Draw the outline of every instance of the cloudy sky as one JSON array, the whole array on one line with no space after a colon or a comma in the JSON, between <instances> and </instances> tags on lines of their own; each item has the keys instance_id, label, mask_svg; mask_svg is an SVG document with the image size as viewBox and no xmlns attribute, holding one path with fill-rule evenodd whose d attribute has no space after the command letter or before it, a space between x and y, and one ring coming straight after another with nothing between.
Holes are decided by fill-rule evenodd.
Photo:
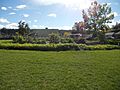
<instances>
[{"instance_id":1,"label":"cloudy sky","mask_svg":"<svg viewBox=\"0 0 120 90\"><path fill-rule=\"evenodd\" d=\"M92 0L0 0L0 28L4 27L9 28L16 28L17 24L20 20L22 20L28 23L31 29L32 28L46 28L44 27L52 28L67 29L71 29L72 25L73 27L74 22L77 22L82 20L81 11L88 8ZM112 11L115 15L115 20L114 18L113 23L114 25L116 21L120 22L120 0L97 0L98 2L102 4L103 3L107 3L112 7Z\"/></svg>"}]
</instances>

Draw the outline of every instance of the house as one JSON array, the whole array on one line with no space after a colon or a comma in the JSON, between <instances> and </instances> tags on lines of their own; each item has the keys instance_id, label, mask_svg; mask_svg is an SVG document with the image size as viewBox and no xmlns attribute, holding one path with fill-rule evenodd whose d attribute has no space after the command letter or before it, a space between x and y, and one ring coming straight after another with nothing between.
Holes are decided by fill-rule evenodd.
<instances>
[{"instance_id":1,"label":"house","mask_svg":"<svg viewBox=\"0 0 120 90\"><path fill-rule=\"evenodd\" d=\"M114 32L109 32L105 34L105 38L108 39L114 39Z\"/></svg>"},{"instance_id":2,"label":"house","mask_svg":"<svg viewBox=\"0 0 120 90\"><path fill-rule=\"evenodd\" d=\"M74 34L70 34L70 37L73 38L81 38L82 36L82 34L78 33Z\"/></svg>"},{"instance_id":3,"label":"house","mask_svg":"<svg viewBox=\"0 0 120 90\"><path fill-rule=\"evenodd\" d=\"M116 39L120 39L120 31L116 33L115 32L114 36Z\"/></svg>"}]
</instances>

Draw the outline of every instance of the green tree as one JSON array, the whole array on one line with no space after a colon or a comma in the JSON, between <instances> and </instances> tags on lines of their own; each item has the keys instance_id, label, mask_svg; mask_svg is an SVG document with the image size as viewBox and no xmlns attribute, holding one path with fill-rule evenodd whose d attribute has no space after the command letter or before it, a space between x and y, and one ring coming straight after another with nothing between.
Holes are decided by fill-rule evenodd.
<instances>
[{"instance_id":1,"label":"green tree","mask_svg":"<svg viewBox=\"0 0 120 90\"><path fill-rule=\"evenodd\" d=\"M29 25L26 23L21 21L17 24L19 24L18 27L19 27L18 31L19 35L25 36L29 34L30 30Z\"/></svg>"},{"instance_id":2,"label":"green tree","mask_svg":"<svg viewBox=\"0 0 120 90\"><path fill-rule=\"evenodd\" d=\"M7 33L7 31L5 27L4 27L0 30L1 34L2 35L6 35Z\"/></svg>"},{"instance_id":3,"label":"green tree","mask_svg":"<svg viewBox=\"0 0 120 90\"><path fill-rule=\"evenodd\" d=\"M76 22L72 28L73 29L72 34L81 34L83 38L85 34L85 25L83 21L79 22Z\"/></svg>"},{"instance_id":4,"label":"green tree","mask_svg":"<svg viewBox=\"0 0 120 90\"><path fill-rule=\"evenodd\" d=\"M56 44L60 42L60 38L59 34L53 33L49 35L49 39L50 43L55 43Z\"/></svg>"},{"instance_id":5,"label":"green tree","mask_svg":"<svg viewBox=\"0 0 120 90\"><path fill-rule=\"evenodd\" d=\"M105 33L108 29L109 28L108 23L111 23L111 21L114 17L114 15L111 11L111 7L110 7L106 4L102 4L102 5L97 2L97 1L93 1L95 2L92 2L90 7L89 8L87 12L86 13L84 9L82 12L82 13L85 25L85 28L93 31L93 35L94 37L98 37L101 42L104 42L105 38Z\"/></svg>"}]
</instances>

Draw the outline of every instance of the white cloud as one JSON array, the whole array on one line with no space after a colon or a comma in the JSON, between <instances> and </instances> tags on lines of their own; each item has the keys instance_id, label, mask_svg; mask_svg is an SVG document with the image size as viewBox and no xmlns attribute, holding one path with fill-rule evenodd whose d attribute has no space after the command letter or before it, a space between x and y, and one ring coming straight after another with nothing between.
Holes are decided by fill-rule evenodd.
<instances>
[{"instance_id":1,"label":"white cloud","mask_svg":"<svg viewBox=\"0 0 120 90\"><path fill-rule=\"evenodd\" d=\"M18 28L18 24L16 23L11 23L4 25L0 24L0 29L4 27L10 29L17 29Z\"/></svg>"},{"instance_id":2,"label":"white cloud","mask_svg":"<svg viewBox=\"0 0 120 90\"><path fill-rule=\"evenodd\" d=\"M4 18L0 18L0 23L10 23L8 20Z\"/></svg>"},{"instance_id":3,"label":"white cloud","mask_svg":"<svg viewBox=\"0 0 120 90\"><path fill-rule=\"evenodd\" d=\"M67 30L71 30L72 28L72 26L62 26L61 29Z\"/></svg>"},{"instance_id":4,"label":"white cloud","mask_svg":"<svg viewBox=\"0 0 120 90\"><path fill-rule=\"evenodd\" d=\"M108 18L111 14L114 14L114 17L116 17L120 15L116 12L114 12L107 15Z\"/></svg>"},{"instance_id":5,"label":"white cloud","mask_svg":"<svg viewBox=\"0 0 120 90\"><path fill-rule=\"evenodd\" d=\"M23 9L27 7L26 5L19 5L15 7L18 9Z\"/></svg>"},{"instance_id":6,"label":"white cloud","mask_svg":"<svg viewBox=\"0 0 120 90\"><path fill-rule=\"evenodd\" d=\"M9 23L11 24L7 24L5 27L10 29L14 29L18 28L18 24L16 23Z\"/></svg>"},{"instance_id":7,"label":"white cloud","mask_svg":"<svg viewBox=\"0 0 120 90\"><path fill-rule=\"evenodd\" d=\"M56 17L56 14L55 13L51 13L47 15L50 17Z\"/></svg>"},{"instance_id":8,"label":"white cloud","mask_svg":"<svg viewBox=\"0 0 120 90\"><path fill-rule=\"evenodd\" d=\"M17 14L14 12L10 12L12 13L8 13L11 15Z\"/></svg>"},{"instance_id":9,"label":"white cloud","mask_svg":"<svg viewBox=\"0 0 120 90\"><path fill-rule=\"evenodd\" d=\"M31 23L31 21L27 21L30 23Z\"/></svg>"},{"instance_id":10,"label":"white cloud","mask_svg":"<svg viewBox=\"0 0 120 90\"><path fill-rule=\"evenodd\" d=\"M31 29L44 29L48 26L43 25L33 25L32 24ZM49 28L50 27L48 27L48 28Z\"/></svg>"},{"instance_id":11,"label":"white cloud","mask_svg":"<svg viewBox=\"0 0 120 90\"><path fill-rule=\"evenodd\" d=\"M57 26L59 27L55 26L51 26L39 25L33 25L32 24L31 29L46 29L44 28L48 27L48 29L54 29L67 30L71 30L72 26Z\"/></svg>"},{"instance_id":12,"label":"white cloud","mask_svg":"<svg viewBox=\"0 0 120 90\"><path fill-rule=\"evenodd\" d=\"M61 26L55 27L57 26L53 27L47 27L50 29L54 29L67 30L71 30L72 26Z\"/></svg>"},{"instance_id":13,"label":"white cloud","mask_svg":"<svg viewBox=\"0 0 120 90\"><path fill-rule=\"evenodd\" d=\"M120 23L120 20L118 20L118 23Z\"/></svg>"},{"instance_id":14,"label":"white cloud","mask_svg":"<svg viewBox=\"0 0 120 90\"><path fill-rule=\"evenodd\" d=\"M1 7L1 9L6 11L8 9L5 7Z\"/></svg>"},{"instance_id":15,"label":"white cloud","mask_svg":"<svg viewBox=\"0 0 120 90\"><path fill-rule=\"evenodd\" d=\"M0 29L4 27L4 25L0 24Z\"/></svg>"},{"instance_id":16,"label":"white cloud","mask_svg":"<svg viewBox=\"0 0 120 90\"><path fill-rule=\"evenodd\" d=\"M28 17L30 16L27 14L23 14L23 16L27 18Z\"/></svg>"},{"instance_id":17,"label":"white cloud","mask_svg":"<svg viewBox=\"0 0 120 90\"><path fill-rule=\"evenodd\" d=\"M37 29L40 28L36 25L32 25L31 29L32 28L33 29Z\"/></svg>"},{"instance_id":18,"label":"white cloud","mask_svg":"<svg viewBox=\"0 0 120 90\"><path fill-rule=\"evenodd\" d=\"M22 22L26 22L26 20L22 20Z\"/></svg>"},{"instance_id":19,"label":"white cloud","mask_svg":"<svg viewBox=\"0 0 120 90\"><path fill-rule=\"evenodd\" d=\"M111 3L107 3L107 5L111 5Z\"/></svg>"},{"instance_id":20,"label":"white cloud","mask_svg":"<svg viewBox=\"0 0 120 90\"><path fill-rule=\"evenodd\" d=\"M118 15L118 13L117 12L113 12L114 16L117 17Z\"/></svg>"},{"instance_id":21,"label":"white cloud","mask_svg":"<svg viewBox=\"0 0 120 90\"><path fill-rule=\"evenodd\" d=\"M91 1L95 1L93 0L28 0L31 1L33 3L41 5L51 5L58 4L63 5L67 7L75 8L80 9L85 9L89 7L91 3Z\"/></svg>"},{"instance_id":22,"label":"white cloud","mask_svg":"<svg viewBox=\"0 0 120 90\"><path fill-rule=\"evenodd\" d=\"M115 26L117 21L113 20L110 21L113 23L108 23L108 24L111 28L114 24Z\"/></svg>"},{"instance_id":23,"label":"white cloud","mask_svg":"<svg viewBox=\"0 0 120 90\"><path fill-rule=\"evenodd\" d=\"M38 20L34 20L34 22L38 22Z\"/></svg>"},{"instance_id":24,"label":"white cloud","mask_svg":"<svg viewBox=\"0 0 120 90\"><path fill-rule=\"evenodd\" d=\"M7 8L12 9L12 7L10 6Z\"/></svg>"},{"instance_id":25,"label":"white cloud","mask_svg":"<svg viewBox=\"0 0 120 90\"><path fill-rule=\"evenodd\" d=\"M12 10L17 11L19 9L14 9Z\"/></svg>"}]
</instances>

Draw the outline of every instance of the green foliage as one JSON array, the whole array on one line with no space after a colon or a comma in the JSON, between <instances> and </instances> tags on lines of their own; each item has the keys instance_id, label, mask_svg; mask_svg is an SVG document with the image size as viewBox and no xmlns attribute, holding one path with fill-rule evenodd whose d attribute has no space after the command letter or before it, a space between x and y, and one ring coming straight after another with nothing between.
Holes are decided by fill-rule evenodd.
<instances>
[{"instance_id":1,"label":"green foliage","mask_svg":"<svg viewBox=\"0 0 120 90\"><path fill-rule=\"evenodd\" d=\"M37 44L46 44L47 42L47 40L45 39L34 39L34 41L33 42Z\"/></svg>"},{"instance_id":2,"label":"green foliage","mask_svg":"<svg viewBox=\"0 0 120 90\"><path fill-rule=\"evenodd\" d=\"M105 36L105 32L99 31L98 34L98 38L101 43L104 43L106 39Z\"/></svg>"},{"instance_id":3,"label":"green foliage","mask_svg":"<svg viewBox=\"0 0 120 90\"><path fill-rule=\"evenodd\" d=\"M73 38L61 38L61 43L74 43L74 42Z\"/></svg>"},{"instance_id":4,"label":"green foliage","mask_svg":"<svg viewBox=\"0 0 120 90\"><path fill-rule=\"evenodd\" d=\"M73 41L75 41L75 43L80 44L85 44L86 42L87 41L83 38L77 38Z\"/></svg>"},{"instance_id":5,"label":"green foliage","mask_svg":"<svg viewBox=\"0 0 120 90\"><path fill-rule=\"evenodd\" d=\"M0 44L4 44L11 43L14 41L12 40L0 40Z\"/></svg>"},{"instance_id":6,"label":"green foliage","mask_svg":"<svg viewBox=\"0 0 120 90\"><path fill-rule=\"evenodd\" d=\"M16 43L21 43L19 44L28 43L32 41L31 39L33 39L28 36L28 35L30 31L30 29L27 23L21 21L17 24L20 24L18 26L19 28L17 33L16 31L16 34L13 38L13 42Z\"/></svg>"},{"instance_id":7,"label":"green foliage","mask_svg":"<svg viewBox=\"0 0 120 90\"><path fill-rule=\"evenodd\" d=\"M50 43L55 43L56 44L60 42L60 38L59 34L53 33L49 35L49 39Z\"/></svg>"},{"instance_id":8,"label":"green foliage","mask_svg":"<svg viewBox=\"0 0 120 90\"><path fill-rule=\"evenodd\" d=\"M28 35L28 34L30 31L29 25L26 23L21 21L17 24L19 24L18 28L19 26L18 34L22 36L24 36Z\"/></svg>"},{"instance_id":9,"label":"green foliage","mask_svg":"<svg viewBox=\"0 0 120 90\"><path fill-rule=\"evenodd\" d=\"M90 45L85 48L87 50L107 50L120 49L120 46L114 45Z\"/></svg>"},{"instance_id":10,"label":"green foliage","mask_svg":"<svg viewBox=\"0 0 120 90\"><path fill-rule=\"evenodd\" d=\"M86 29L89 29L93 31L93 36L95 37L99 37L100 42L104 42L105 34L106 31L109 30L109 26L107 24L112 22L110 21L114 18L114 14L112 14L111 9L111 7L110 7L106 4L101 5L97 3L99 2L95 1L94 1L91 5L89 9L88 8L88 13L86 13L83 9L83 16L84 22L86 26Z\"/></svg>"},{"instance_id":11,"label":"green foliage","mask_svg":"<svg viewBox=\"0 0 120 90\"><path fill-rule=\"evenodd\" d=\"M18 36L14 36L13 39L14 44L15 43L19 43L22 44L27 42L25 38L23 36L19 35Z\"/></svg>"},{"instance_id":12,"label":"green foliage","mask_svg":"<svg viewBox=\"0 0 120 90\"><path fill-rule=\"evenodd\" d=\"M34 42L34 38L30 36L25 36L27 37L24 37L26 41L26 43L33 43Z\"/></svg>"},{"instance_id":13,"label":"green foliage","mask_svg":"<svg viewBox=\"0 0 120 90\"><path fill-rule=\"evenodd\" d=\"M108 44L119 45L120 45L120 40L119 39L117 40L113 39L110 39L106 40L107 45Z\"/></svg>"},{"instance_id":14,"label":"green foliage","mask_svg":"<svg viewBox=\"0 0 120 90\"><path fill-rule=\"evenodd\" d=\"M0 43L0 49L10 49L25 50L32 50L47 51L59 51L74 50L106 50L111 49L109 50L114 49L120 49L120 46L116 45L92 45L78 44L26 44L28 43L23 44L15 44L11 43L3 44L5 43ZM23 43L23 41L21 42Z\"/></svg>"},{"instance_id":15,"label":"green foliage","mask_svg":"<svg viewBox=\"0 0 120 90\"><path fill-rule=\"evenodd\" d=\"M17 34L15 33L19 30L15 29L9 29L4 28L0 29L0 39L8 40L9 39L13 39L11 38Z\"/></svg>"},{"instance_id":16,"label":"green foliage","mask_svg":"<svg viewBox=\"0 0 120 90\"><path fill-rule=\"evenodd\" d=\"M5 50L0 50L0 90L119 90L120 88L120 51L118 50L114 50L108 51L104 50L98 51L80 51L54 52L47 52L33 51Z\"/></svg>"},{"instance_id":17,"label":"green foliage","mask_svg":"<svg viewBox=\"0 0 120 90\"><path fill-rule=\"evenodd\" d=\"M46 39L41 39L33 38L29 36L24 37L20 35L16 36L13 37L13 42L16 43L20 43L21 44L25 43L38 44L46 44L47 40L46 42Z\"/></svg>"}]
</instances>

